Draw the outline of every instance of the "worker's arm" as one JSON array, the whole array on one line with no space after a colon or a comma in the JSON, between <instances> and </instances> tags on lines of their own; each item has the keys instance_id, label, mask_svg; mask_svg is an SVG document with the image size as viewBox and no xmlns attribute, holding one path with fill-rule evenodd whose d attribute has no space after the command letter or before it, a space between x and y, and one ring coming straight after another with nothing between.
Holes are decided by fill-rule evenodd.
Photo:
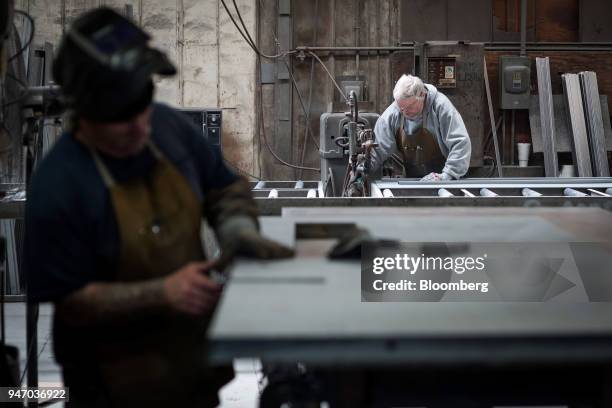
<instances>
[{"instance_id":1,"label":"worker's arm","mask_svg":"<svg viewBox=\"0 0 612 408\"><path fill-rule=\"evenodd\" d=\"M393 154L399 153L396 145L395 134L400 125L401 115L398 107L394 101L382 114L377 121L374 130L375 140L378 145L379 146L371 150L371 173L375 174L385 161Z\"/></svg>"},{"instance_id":2,"label":"worker's arm","mask_svg":"<svg viewBox=\"0 0 612 408\"><path fill-rule=\"evenodd\" d=\"M454 179L459 179L467 173L469 167L471 155L471 142L467 130L460 114L448 99L445 100L436 111L438 112L439 127L442 139L449 151L445 165L441 172L447 174Z\"/></svg>"},{"instance_id":3,"label":"worker's arm","mask_svg":"<svg viewBox=\"0 0 612 408\"><path fill-rule=\"evenodd\" d=\"M206 192L204 202L204 210L207 220L216 233L221 244L234 239L236 233L240 230L244 230L259 231L259 226L257 218L259 212L251 192L249 183L244 178L238 178L233 183L221 188L212 188Z\"/></svg>"},{"instance_id":4,"label":"worker's arm","mask_svg":"<svg viewBox=\"0 0 612 408\"><path fill-rule=\"evenodd\" d=\"M204 216L215 232L221 248L227 255L238 254L259 258L283 258L293 256L293 251L277 243L262 237L259 232L258 215L258 209L253 197L249 183L243 178L239 177L230 169L219 150L210 145L201 135L201 131L179 114L177 119L189 151L196 165L199 176L200 189L203 195L203 204Z\"/></svg>"},{"instance_id":5,"label":"worker's arm","mask_svg":"<svg viewBox=\"0 0 612 408\"><path fill-rule=\"evenodd\" d=\"M265 259L293 257L293 250L278 243L265 238L260 235L257 217L258 209L247 181L240 178L233 183L223 188L211 189L206 193L204 210L209 223L215 232L222 250L230 251L238 254Z\"/></svg>"},{"instance_id":6,"label":"worker's arm","mask_svg":"<svg viewBox=\"0 0 612 408\"><path fill-rule=\"evenodd\" d=\"M70 325L85 326L103 323L114 323L127 322L145 316L168 312L177 312L196 316L210 313L217 302L221 291L221 287L206 277L205 272L210 268L211 262L194 262L183 267L167 277L138 282L118 282L114 283L98 282L90 283L68 295L56 304L58 316Z\"/></svg>"}]
</instances>

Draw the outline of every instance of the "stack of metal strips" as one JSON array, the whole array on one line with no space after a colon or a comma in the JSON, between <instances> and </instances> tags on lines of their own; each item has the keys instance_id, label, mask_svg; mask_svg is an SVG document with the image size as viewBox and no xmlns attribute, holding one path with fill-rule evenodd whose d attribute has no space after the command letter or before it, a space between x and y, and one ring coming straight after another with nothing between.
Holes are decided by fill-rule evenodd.
<instances>
[{"instance_id":1,"label":"stack of metal strips","mask_svg":"<svg viewBox=\"0 0 612 408\"><path fill-rule=\"evenodd\" d=\"M592 177L593 173L591 163L584 111L579 78L577 74L562 74L562 81L568 124L572 136L573 144L574 162L576 166L579 177Z\"/></svg>"},{"instance_id":2,"label":"stack of metal strips","mask_svg":"<svg viewBox=\"0 0 612 408\"><path fill-rule=\"evenodd\" d=\"M579 73L580 83L582 92L587 129L588 141L589 143L594 175L601 177L610 177L605 140L605 136L601 106L596 73L589 71Z\"/></svg>"},{"instance_id":3,"label":"stack of metal strips","mask_svg":"<svg viewBox=\"0 0 612 408\"><path fill-rule=\"evenodd\" d=\"M558 177L558 165L555 138L555 124L553 100L550 75L549 58L536 58L536 62L538 85L540 115L545 171L546 177Z\"/></svg>"}]
</instances>

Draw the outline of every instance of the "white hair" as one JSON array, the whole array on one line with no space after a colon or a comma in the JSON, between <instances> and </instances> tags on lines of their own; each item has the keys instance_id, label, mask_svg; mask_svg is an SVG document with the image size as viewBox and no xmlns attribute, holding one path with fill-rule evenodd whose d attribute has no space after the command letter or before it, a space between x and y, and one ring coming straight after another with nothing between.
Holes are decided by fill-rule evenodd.
<instances>
[{"instance_id":1,"label":"white hair","mask_svg":"<svg viewBox=\"0 0 612 408\"><path fill-rule=\"evenodd\" d=\"M400 77L396 83L393 93L393 98L397 101L401 99L407 99L413 97L422 98L425 92L426 92L424 84L420 78L415 76L405 74Z\"/></svg>"}]
</instances>

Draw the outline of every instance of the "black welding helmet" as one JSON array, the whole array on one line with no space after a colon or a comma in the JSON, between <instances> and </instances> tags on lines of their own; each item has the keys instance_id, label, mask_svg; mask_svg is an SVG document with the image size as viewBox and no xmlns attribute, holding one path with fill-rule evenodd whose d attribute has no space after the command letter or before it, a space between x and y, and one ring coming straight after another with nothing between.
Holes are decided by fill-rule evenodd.
<instances>
[{"instance_id":1,"label":"black welding helmet","mask_svg":"<svg viewBox=\"0 0 612 408\"><path fill-rule=\"evenodd\" d=\"M109 8L97 8L78 17L73 23L61 42L53 68L54 79L62 88L68 107L72 108L78 116L100 122L117 122L129 119L141 112L151 103L154 89L152 78L154 74L168 76L176 74L176 68L162 52L149 46L150 36L129 20Z\"/></svg>"}]
</instances>

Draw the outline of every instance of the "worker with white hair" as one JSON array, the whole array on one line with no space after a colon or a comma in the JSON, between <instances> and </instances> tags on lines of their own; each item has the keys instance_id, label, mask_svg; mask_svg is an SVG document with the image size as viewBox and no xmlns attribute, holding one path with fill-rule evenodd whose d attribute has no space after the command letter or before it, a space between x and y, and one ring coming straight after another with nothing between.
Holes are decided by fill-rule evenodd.
<instances>
[{"instance_id":1,"label":"worker with white hair","mask_svg":"<svg viewBox=\"0 0 612 408\"><path fill-rule=\"evenodd\" d=\"M399 154L404 166L404 177L419 178L423 181L441 181L458 179L466 174L469 166L471 154L471 143L467 130L460 114L447 97L430 84L424 84L420 78L410 75L403 75L397 82L393 92L395 101L388 107L377 121L374 131L378 147L372 150L372 160L371 167L374 172L393 154Z\"/></svg>"}]
</instances>

